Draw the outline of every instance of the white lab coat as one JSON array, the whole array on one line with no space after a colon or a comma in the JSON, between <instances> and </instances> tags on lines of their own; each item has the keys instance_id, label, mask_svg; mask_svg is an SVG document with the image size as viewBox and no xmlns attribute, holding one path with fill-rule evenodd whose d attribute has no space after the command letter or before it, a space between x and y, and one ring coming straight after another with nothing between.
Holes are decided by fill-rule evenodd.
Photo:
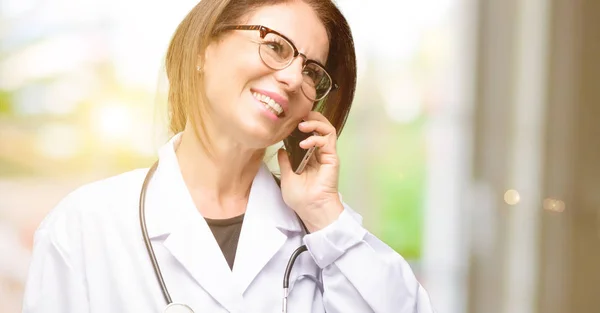
<instances>
[{"instance_id":1,"label":"white lab coat","mask_svg":"<svg viewBox=\"0 0 600 313\"><path fill-rule=\"evenodd\" d=\"M187 304L197 312L241 312L256 313L281 312L283 274L290 255L299 245L306 244L309 250L298 257L290 277L289 313L325 312L330 313L372 312L383 313L426 313L433 312L428 296L403 258L361 226L361 217L347 207L335 222L324 229L305 236L292 210L283 202L280 190L266 166L260 169L252 184L233 269L229 267L207 224L195 207L182 178L173 147L176 136L158 152L160 163L147 191L146 216L148 231L167 287L174 302ZM84 186L66 196L45 219L36 231L33 255L24 297L23 313L73 313L162 312L165 303L141 235L138 211L139 194L147 169L139 169Z\"/></svg>"}]
</instances>

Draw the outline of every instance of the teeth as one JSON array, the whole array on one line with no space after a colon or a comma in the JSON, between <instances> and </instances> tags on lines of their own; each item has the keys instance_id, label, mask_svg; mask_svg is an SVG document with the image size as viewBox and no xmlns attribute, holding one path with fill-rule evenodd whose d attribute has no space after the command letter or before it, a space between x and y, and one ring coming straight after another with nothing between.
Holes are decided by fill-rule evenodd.
<instances>
[{"instance_id":1,"label":"teeth","mask_svg":"<svg viewBox=\"0 0 600 313\"><path fill-rule=\"evenodd\" d=\"M265 95L255 92L253 92L253 96L257 99L262 102L277 115L280 115L283 111L283 110L280 104L279 104L269 97Z\"/></svg>"}]
</instances>

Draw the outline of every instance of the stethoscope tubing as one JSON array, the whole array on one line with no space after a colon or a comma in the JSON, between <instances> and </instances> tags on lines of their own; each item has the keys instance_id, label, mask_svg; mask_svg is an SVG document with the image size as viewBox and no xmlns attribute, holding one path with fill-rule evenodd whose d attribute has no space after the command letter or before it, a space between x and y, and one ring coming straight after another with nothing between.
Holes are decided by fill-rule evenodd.
<instances>
[{"instance_id":1,"label":"stethoscope tubing","mask_svg":"<svg viewBox=\"0 0 600 313\"><path fill-rule=\"evenodd\" d=\"M145 214L145 198L148 185L153 175L156 170L158 165L158 160L149 170L145 178L140 194L139 206L140 224L141 230L145 245L155 273L155 275L159 283L165 300L168 305L172 304L172 300L164 281L163 276L154 251L148 235L147 230Z\"/></svg>"}]
</instances>

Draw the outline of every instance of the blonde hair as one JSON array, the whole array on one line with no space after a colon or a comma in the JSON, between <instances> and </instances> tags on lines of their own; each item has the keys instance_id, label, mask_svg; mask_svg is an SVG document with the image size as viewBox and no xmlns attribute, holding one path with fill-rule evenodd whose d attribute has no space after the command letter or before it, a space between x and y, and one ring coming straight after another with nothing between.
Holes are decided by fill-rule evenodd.
<instances>
[{"instance_id":1,"label":"blonde hair","mask_svg":"<svg viewBox=\"0 0 600 313\"><path fill-rule=\"evenodd\" d=\"M206 100L202 87L202 77L196 69L199 56L203 56L208 44L218 36L222 26L237 23L246 15L263 6L289 2L285 0L202 0L190 11L177 28L167 50L165 66L169 84L168 99L170 124L169 129L174 134L183 131L189 118L194 130L204 148L210 152L210 139L207 135L203 118L209 117L206 111ZM354 95L356 80L356 63L353 39L347 21L333 2L320 0L306 0L305 2L311 5L323 23L329 35L330 43L328 60L326 66L328 71L339 86L337 90L331 92L326 99L315 105L317 110L323 113L335 127L339 136L347 118Z\"/></svg>"}]
</instances>

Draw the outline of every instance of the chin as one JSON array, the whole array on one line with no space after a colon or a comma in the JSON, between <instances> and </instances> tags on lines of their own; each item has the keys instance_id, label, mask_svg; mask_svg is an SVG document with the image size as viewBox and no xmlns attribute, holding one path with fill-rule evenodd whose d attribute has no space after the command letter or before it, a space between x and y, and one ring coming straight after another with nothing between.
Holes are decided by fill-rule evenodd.
<instances>
[{"instance_id":1,"label":"chin","mask_svg":"<svg viewBox=\"0 0 600 313\"><path fill-rule=\"evenodd\" d=\"M277 138L279 137L274 130L259 123L252 123L255 125L243 125L246 127L241 127L241 131L239 136L235 136L240 139L241 139L242 143L252 148L266 148L278 142Z\"/></svg>"}]
</instances>

